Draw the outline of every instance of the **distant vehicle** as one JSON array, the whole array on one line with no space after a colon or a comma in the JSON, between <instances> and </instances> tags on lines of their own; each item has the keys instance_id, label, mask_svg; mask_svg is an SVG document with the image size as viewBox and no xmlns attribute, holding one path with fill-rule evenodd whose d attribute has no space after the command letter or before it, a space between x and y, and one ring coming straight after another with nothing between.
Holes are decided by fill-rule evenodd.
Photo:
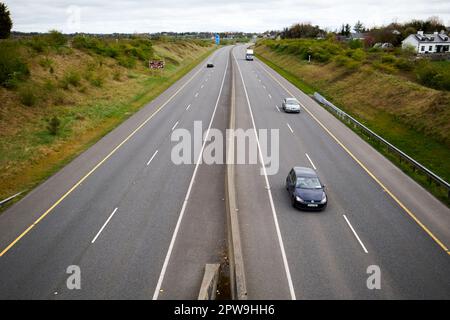
<instances>
[{"instance_id":1,"label":"distant vehicle","mask_svg":"<svg viewBox=\"0 0 450 320\"><path fill-rule=\"evenodd\" d=\"M253 61L254 51L251 49L247 49L246 52L246 60L249 61Z\"/></svg>"},{"instance_id":2,"label":"distant vehicle","mask_svg":"<svg viewBox=\"0 0 450 320\"><path fill-rule=\"evenodd\" d=\"M300 105L296 98L284 98L282 102L282 109L286 112L291 112L300 113Z\"/></svg>"},{"instance_id":3,"label":"distant vehicle","mask_svg":"<svg viewBox=\"0 0 450 320\"><path fill-rule=\"evenodd\" d=\"M213 68L214 66L215 65L211 63L207 63L207 68Z\"/></svg>"},{"instance_id":4,"label":"distant vehicle","mask_svg":"<svg viewBox=\"0 0 450 320\"><path fill-rule=\"evenodd\" d=\"M325 186L321 183L317 174L313 169L305 167L293 167L286 178L286 189L288 190L292 204L295 208L313 210L322 210L326 208L327 204L327 196L325 190Z\"/></svg>"}]
</instances>

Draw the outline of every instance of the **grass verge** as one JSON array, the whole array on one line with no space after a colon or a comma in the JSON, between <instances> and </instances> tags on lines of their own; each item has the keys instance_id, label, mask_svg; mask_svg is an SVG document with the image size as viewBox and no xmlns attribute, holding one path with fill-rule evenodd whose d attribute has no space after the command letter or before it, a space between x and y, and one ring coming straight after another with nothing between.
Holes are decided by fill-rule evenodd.
<instances>
[{"instance_id":1,"label":"grass verge","mask_svg":"<svg viewBox=\"0 0 450 320\"><path fill-rule=\"evenodd\" d=\"M256 57L273 69L294 85L305 93L308 94L314 94L317 90L312 86L308 84L303 80L297 76L286 70L280 67L269 60L258 54L255 54Z\"/></svg>"}]
</instances>

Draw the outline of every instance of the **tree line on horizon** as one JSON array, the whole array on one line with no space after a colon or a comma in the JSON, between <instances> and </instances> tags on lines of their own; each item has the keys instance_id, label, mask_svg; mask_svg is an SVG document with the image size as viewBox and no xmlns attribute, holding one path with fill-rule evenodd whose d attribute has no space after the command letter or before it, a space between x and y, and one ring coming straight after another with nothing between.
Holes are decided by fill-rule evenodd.
<instances>
[{"instance_id":1,"label":"tree line on horizon","mask_svg":"<svg viewBox=\"0 0 450 320\"><path fill-rule=\"evenodd\" d=\"M366 36L366 44L370 46L378 42L382 43L387 42L391 43L395 46L399 45L404 38L411 34L415 33L420 30L426 33L432 33L436 31L447 30L447 28L439 17L434 16L425 20L413 19L404 23L394 22L387 25L367 28L359 19L353 26L347 23L343 24L340 28L330 32L317 25L313 25L310 23L297 23L289 27L284 28L281 32L272 31L271 34L277 34L283 39L312 38L323 38L331 36L338 36L349 37L353 31L357 33L364 33Z\"/></svg>"}]
</instances>

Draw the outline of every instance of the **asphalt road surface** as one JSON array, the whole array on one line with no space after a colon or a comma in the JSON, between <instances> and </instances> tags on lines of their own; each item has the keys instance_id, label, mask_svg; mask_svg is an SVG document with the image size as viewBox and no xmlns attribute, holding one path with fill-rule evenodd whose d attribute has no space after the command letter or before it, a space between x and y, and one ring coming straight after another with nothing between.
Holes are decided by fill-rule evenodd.
<instances>
[{"instance_id":1,"label":"asphalt road surface","mask_svg":"<svg viewBox=\"0 0 450 320\"><path fill-rule=\"evenodd\" d=\"M176 143L170 139L173 130L183 128L193 134L194 121L201 121L205 132L210 123L216 128L224 128L228 118L229 73L228 66L230 47L220 49L160 96L35 190L0 216L0 245L3 250L59 200L57 205L0 257L0 299L129 299L176 298L196 299L203 274L204 264L210 262L219 262L226 248L223 165L212 166L189 164L176 165L171 160L171 152ZM66 268L71 265L78 265L81 271L81 290L68 290ZM205 68L208 61L214 62L215 68ZM177 286L170 287L173 280Z\"/></svg>"},{"instance_id":2,"label":"asphalt road surface","mask_svg":"<svg viewBox=\"0 0 450 320\"><path fill-rule=\"evenodd\" d=\"M191 153L192 164L175 164L171 159L176 142L171 140L172 133L181 128L195 137L195 122L201 121L203 133L215 128L224 134L229 118L231 78L236 80L236 126L253 134L260 129L278 130L279 138L279 170L273 174L261 165L262 152L257 163L236 166L237 205L249 299L450 299L450 254L450 210L403 173L319 105L261 62L245 60L245 45L220 49L158 97L0 216L0 299L196 299L206 263L223 262L226 254L225 165L200 163L196 161L209 145L208 139L200 139L200 147ZM313 213L293 209L283 183L292 166L314 167L327 188L330 203L325 211ZM80 266L81 274L81 290L69 290L66 284L68 277L67 268L72 265ZM286 114L281 111L281 99L294 95L302 104L301 114ZM376 266L381 272L380 289L368 289L367 282L370 266ZM206 68L206 62L214 62L215 68Z\"/></svg>"},{"instance_id":3,"label":"asphalt road surface","mask_svg":"<svg viewBox=\"0 0 450 320\"><path fill-rule=\"evenodd\" d=\"M267 182L254 167L251 172L238 165L238 202L249 298L280 299L450 299L450 258L447 247L450 243L450 210L435 199L310 98L258 60L245 61L245 46L234 49L235 62L239 65L237 113L242 128L279 129L280 168L277 174L267 176ZM327 189L329 204L324 212L302 212L292 208L285 186L285 179L292 166L303 166L315 168ZM286 114L281 109L282 98L295 96L303 106L301 114ZM367 288L367 280L373 271L367 272L368 266L377 265L381 273L381 290Z\"/></svg>"}]
</instances>

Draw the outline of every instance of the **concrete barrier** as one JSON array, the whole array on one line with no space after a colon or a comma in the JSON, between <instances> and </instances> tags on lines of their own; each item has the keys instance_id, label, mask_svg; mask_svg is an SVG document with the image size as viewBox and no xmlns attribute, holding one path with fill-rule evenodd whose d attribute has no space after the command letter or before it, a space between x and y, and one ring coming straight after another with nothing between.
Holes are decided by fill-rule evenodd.
<instances>
[{"instance_id":1,"label":"concrete barrier","mask_svg":"<svg viewBox=\"0 0 450 320\"><path fill-rule=\"evenodd\" d=\"M198 300L215 300L216 298L217 288L219 276L220 264L206 264L205 267L204 275L200 289L199 295L198 296Z\"/></svg>"},{"instance_id":2,"label":"concrete barrier","mask_svg":"<svg viewBox=\"0 0 450 320\"><path fill-rule=\"evenodd\" d=\"M231 296L233 300L247 300L247 291L244 268L244 265L238 218L238 210L236 202L235 175L233 160L234 156L234 136L227 136L228 143L226 152L227 160L225 182L226 205L227 221L228 247L228 251L230 275L230 284ZM235 129L235 69L234 65L235 61L231 57L232 52L230 49L231 71L232 82L231 91L231 100L229 120L229 129Z\"/></svg>"}]
</instances>

